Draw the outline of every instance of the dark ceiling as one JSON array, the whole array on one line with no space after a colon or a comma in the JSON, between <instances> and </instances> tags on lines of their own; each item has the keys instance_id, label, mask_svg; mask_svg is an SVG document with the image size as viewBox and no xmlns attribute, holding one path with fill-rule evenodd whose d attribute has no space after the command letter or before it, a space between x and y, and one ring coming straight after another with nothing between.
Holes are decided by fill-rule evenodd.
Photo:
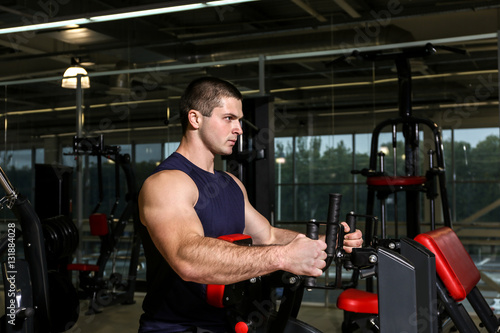
<instances>
[{"instance_id":1,"label":"dark ceiling","mask_svg":"<svg viewBox=\"0 0 500 333\"><path fill-rule=\"evenodd\" d=\"M65 27L13 34L0 34L0 93L3 101L0 113L20 137L37 138L54 134L63 136L75 130L75 91L61 88L60 78L75 56L90 73L91 87L84 92L86 129L96 131L161 127L168 106L175 112L178 97L188 82L201 75L214 75L233 81L247 96L258 95L262 89L274 99L277 110L291 119L290 124L328 124L329 131L334 120L348 127L372 127L374 119L380 120L398 110L398 85L394 56L411 50L431 52L409 56L412 79L414 111L432 117L447 108L456 114L456 104L468 113L461 118L487 119L498 108L498 49L496 32L499 28L500 4L498 0L431 0L263 0L245 3L71 27ZM19 26L139 9L196 3L192 1L112 0L3 0L0 6L0 28ZM353 50L360 50L358 57L351 57ZM435 49L423 49L430 41ZM453 120L442 126L455 126Z\"/></svg>"}]
</instances>

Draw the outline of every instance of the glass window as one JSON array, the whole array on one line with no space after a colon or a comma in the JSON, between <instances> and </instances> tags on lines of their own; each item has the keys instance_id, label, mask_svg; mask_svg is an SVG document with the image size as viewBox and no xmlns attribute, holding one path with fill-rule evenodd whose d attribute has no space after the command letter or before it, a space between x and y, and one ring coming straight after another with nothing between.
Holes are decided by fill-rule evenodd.
<instances>
[{"instance_id":1,"label":"glass window","mask_svg":"<svg viewBox=\"0 0 500 333\"><path fill-rule=\"evenodd\" d=\"M33 200L33 190L34 174L32 164L32 153L31 149L24 149L20 150L6 150L1 156L1 164L13 186L18 192Z\"/></svg>"},{"instance_id":2,"label":"glass window","mask_svg":"<svg viewBox=\"0 0 500 333\"><path fill-rule=\"evenodd\" d=\"M454 143L453 147L454 157L454 179L456 183L454 187L455 218L457 222L473 220L475 222L497 222L500 211L499 204L495 204L500 196L500 171L498 167L500 160L500 141L498 133L498 128L483 128L481 129L459 129L454 131Z\"/></svg>"},{"instance_id":3,"label":"glass window","mask_svg":"<svg viewBox=\"0 0 500 333\"><path fill-rule=\"evenodd\" d=\"M351 135L344 135L340 136L318 136L296 137L295 159L296 165L296 181L300 183L318 183L343 182L351 180L352 158L352 142Z\"/></svg>"},{"instance_id":4,"label":"glass window","mask_svg":"<svg viewBox=\"0 0 500 333\"><path fill-rule=\"evenodd\" d=\"M146 144L137 144L135 150L136 155L135 158L135 170L137 178L138 184L141 184L152 172L156 166L160 163L162 158L161 143L150 143Z\"/></svg>"},{"instance_id":5,"label":"glass window","mask_svg":"<svg viewBox=\"0 0 500 333\"><path fill-rule=\"evenodd\" d=\"M354 189L351 175L353 156L353 148L352 135L327 135L323 136L289 137L275 139L275 151L276 157L275 170L277 187L276 192L276 221L306 221L312 218L325 221L327 214L329 193L335 192L342 193L351 210L354 206Z\"/></svg>"},{"instance_id":6,"label":"glass window","mask_svg":"<svg viewBox=\"0 0 500 333\"><path fill-rule=\"evenodd\" d=\"M174 152L175 152L178 147L180 142L166 142L164 145L164 158L168 157L170 155Z\"/></svg>"},{"instance_id":7,"label":"glass window","mask_svg":"<svg viewBox=\"0 0 500 333\"><path fill-rule=\"evenodd\" d=\"M355 145L355 150L354 170L362 171L361 170L369 167L369 160L371 145L371 133L360 133L354 135ZM364 183L365 181L364 177L357 176L355 181L359 181Z\"/></svg>"}]
</instances>

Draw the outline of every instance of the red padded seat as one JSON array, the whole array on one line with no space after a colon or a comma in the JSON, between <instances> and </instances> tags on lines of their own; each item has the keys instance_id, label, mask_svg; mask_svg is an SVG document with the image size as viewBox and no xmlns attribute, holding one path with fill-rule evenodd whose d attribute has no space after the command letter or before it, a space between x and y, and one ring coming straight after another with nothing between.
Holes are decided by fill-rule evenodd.
<instances>
[{"instance_id":1,"label":"red padded seat","mask_svg":"<svg viewBox=\"0 0 500 333\"><path fill-rule=\"evenodd\" d=\"M99 271L99 267L98 265L84 264L69 264L68 266L67 264L67 269L71 271Z\"/></svg>"},{"instance_id":2,"label":"red padded seat","mask_svg":"<svg viewBox=\"0 0 500 333\"><path fill-rule=\"evenodd\" d=\"M359 313L378 314L378 295L374 293L369 292L352 288L350 288L342 292L337 299L337 307L345 311Z\"/></svg>"},{"instance_id":3,"label":"red padded seat","mask_svg":"<svg viewBox=\"0 0 500 333\"><path fill-rule=\"evenodd\" d=\"M424 184L428 179L424 176L401 176L397 177L387 176L376 176L372 177L368 177L366 183L370 186L403 186L420 185Z\"/></svg>"},{"instance_id":4,"label":"red padded seat","mask_svg":"<svg viewBox=\"0 0 500 333\"><path fill-rule=\"evenodd\" d=\"M466 250L456 234L450 227L442 227L435 230L420 234L415 237L415 240L426 247L435 254L436 262L436 272L443 282L451 297L458 302L464 300L469 293L476 285L480 279L480 273Z\"/></svg>"}]
</instances>

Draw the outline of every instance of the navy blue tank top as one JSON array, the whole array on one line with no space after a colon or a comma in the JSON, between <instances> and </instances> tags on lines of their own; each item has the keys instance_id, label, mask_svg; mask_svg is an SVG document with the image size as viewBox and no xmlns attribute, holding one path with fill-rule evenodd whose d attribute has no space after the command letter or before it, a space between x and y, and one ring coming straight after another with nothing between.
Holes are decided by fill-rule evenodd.
<instances>
[{"instance_id":1,"label":"navy blue tank top","mask_svg":"<svg viewBox=\"0 0 500 333\"><path fill-rule=\"evenodd\" d=\"M147 292L143 304L144 313L141 317L139 332L178 332L194 327L200 327L216 332L226 332L225 310L214 307L206 303L206 285L183 281L172 269L164 259L154 245L146 232L143 236L143 245L147 262ZM171 155L156 168L154 173L164 170L180 170L187 174L197 186L199 195L198 200L194 208L203 226L205 237L217 237L223 235L244 232L244 199L242 191L236 182L226 173L217 171L210 173L196 166L179 153L175 152Z\"/></svg>"}]
</instances>

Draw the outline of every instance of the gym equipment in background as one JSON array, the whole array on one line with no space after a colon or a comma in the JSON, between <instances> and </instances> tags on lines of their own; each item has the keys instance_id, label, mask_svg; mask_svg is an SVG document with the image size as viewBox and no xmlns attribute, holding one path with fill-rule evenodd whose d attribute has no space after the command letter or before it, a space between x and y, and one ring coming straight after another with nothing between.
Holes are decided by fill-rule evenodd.
<instances>
[{"instance_id":1,"label":"gym equipment in background","mask_svg":"<svg viewBox=\"0 0 500 333\"><path fill-rule=\"evenodd\" d=\"M18 223L11 222L7 223L7 231L0 239L0 253L5 254L6 258L2 265L6 311L1 324L1 332L20 332L63 332L70 329L76 322L79 316L79 302L77 293L68 276L56 270L49 270L46 258L46 243L50 244L49 250L52 254L68 252L72 252L72 246L75 238L70 229L63 225L59 225L60 221L56 218L54 223L49 223L44 227L29 200L17 192L2 169L0 167L0 183L6 194L0 201L0 206L9 208L16 216ZM22 237L23 243L22 249L15 246L17 237ZM52 238L45 240L44 234L49 227ZM21 227L21 231L17 227L17 223Z\"/></svg>"},{"instance_id":2,"label":"gym equipment in background","mask_svg":"<svg viewBox=\"0 0 500 333\"><path fill-rule=\"evenodd\" d=\"M394 208L395 237L398 237L398 229L397 192L404 192L406 196L406 236L413 238L420 233L420 226L422 222L419 195L420 191L424 193L429 201L431 230L435 228L435 200L439 195L441 199L441 209L444 225L451 227L452 223L446 188L446 181L441 130L436 123L428 119L415 117L412 113L412 91L410 58L425 58L435 53L437 49L444 49L448 51L464 54L462 50L441 46L436 46L429 43L421 47L408 48L395 53L373 52L360 52L354 51L351 55L339 58L335 62L351 57L368 61L393 60L396 66L398 77L399 99L399 114L397 118L388 119L377 125L373 131L371 145L369 168L361 170L353 170L352 173L359 173L367 177L368 193L366 215L373 215L375 196L380 200L380 214L382 233L384 239L386 231L386 200L391 193L394 198ZM385 153L381 153L378 144L379 136L385 128L390 128L392 135L393 175L386 173L384 163ZM404 175L398 174L397 157L397 136L399 128L404 138L404 152L398 155L404 155ZM427 153L429 157L429 164L428 171L424 174L420 171L421 167L420 163L423 146L429 146ZM432 135L432 139L422 141L420 137L421 127L429 129ZM367 242L371 240L369 221L367 221L367 229L365 235ZM436 190L439 183L439 192ZM377 169L378 159L380 162Z\"/></svg>"},{"instance_id":3,"label":"gym equipment in background","mask_svg":"<svg viewBox=\"0 0 500 333\"><path fill-rule=\"evenodd\" d=\"M226 163L226 170L240 179L245 186L250 203L269 221L273 223L274 218L273 214L275 210L274 205L275 198L274 167L275 163L274 158L274 120L273 101L271 97L267 96L260 96L262 97L244 98L242 104L243 112L245 116L241 121L241 126L243 130L243 134L239 136L236 144L233 148L233 154L223 157Z\"/></svg>"},{"instance_id":4,"label":"gym equipment in background","mask_svg":"<svg viewBox=\"0 0 500 333\"><path fill-rule=\"evenodd\" d=\"M104 146L103 135L95 138L74 138L72 155L78 156L87 155L97 157L98 188L99 200L89 218L90 234L100 238L100 252L96 264L80 263L68 264L68 271L79 271L79 291L82 299L90 299L87 314L100 313L102 307L117 304L133 304L140 250L140 239L136 228L140 223L138 212L136 181L129 154L120 154L120 146ZM109 215L99 212L103 197L102 156L114 162L115 166L115 201ZM126 227L131 220L134 230L131 236L131 246L127 280L123 281L122 275L115 270L117 252ZM125 196L126 204L119 216L115 218L120 196L120 168L126 177L127 191ZM111 273L109 273L108 266L111 257Z\"/></svg>"}]
</instances>

